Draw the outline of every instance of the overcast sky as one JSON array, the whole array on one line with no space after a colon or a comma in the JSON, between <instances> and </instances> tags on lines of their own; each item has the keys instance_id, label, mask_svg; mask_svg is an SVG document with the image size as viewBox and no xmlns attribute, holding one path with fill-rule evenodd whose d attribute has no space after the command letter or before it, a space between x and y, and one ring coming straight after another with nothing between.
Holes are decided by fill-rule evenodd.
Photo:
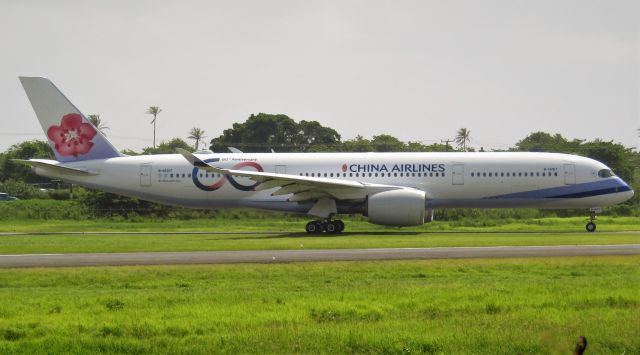
<instances>
[{"instance_id":1,"label":"overcast sky","mask_svg":"<svg viewBox=\"0 0 640 355\"><path fill-rule=\"evenodd\" d=\"M615 140L629 146L637 146L640 123L640 1L572 1L347 1L64 1L0 0L0 98L1 114L0 150L27 139L45 139L17 76L48 76L85 114L99 113L110 128L108 135L119 149L139 149L152 144L152 127L146 108L154 104L164 109L158 118L158 141L177 136L185 138L190 127L201 127L210 139L254 112L283 113L296 120L316 120L341 132L343 139L384 134L428 144L452 137L461 126L469 129L474 147L507 148L532 131L556 132L570 138Z\"/></svg>"}]
</instances>

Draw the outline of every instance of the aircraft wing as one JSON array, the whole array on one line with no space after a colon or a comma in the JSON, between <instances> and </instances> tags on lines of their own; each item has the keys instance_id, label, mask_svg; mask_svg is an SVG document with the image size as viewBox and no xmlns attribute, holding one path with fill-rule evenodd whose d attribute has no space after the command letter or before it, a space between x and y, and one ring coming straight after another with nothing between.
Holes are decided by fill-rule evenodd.
<instances>
[{"instance_id":1,"label":"aircraft wing","mask_svg":"<svg viewBox=\"0 0 640 355\"><path fill-rule=\"evenodd\" d=\"M257 191L273 189L279 187L272 195L282 195L293 194L288 201L301 201L316 200L325 197L337 200L364 200L368 194L385 190L397 189L404 187L365 183L352 180L346 180L330 178L312 177L278 173L238 170L226 169L215 166L205 162L191 153L183 149L178 149L178 152L193 165L204 170L215 173L226 175L246 177L261 183L255 190Z\"/></svg>"}]
</instances>

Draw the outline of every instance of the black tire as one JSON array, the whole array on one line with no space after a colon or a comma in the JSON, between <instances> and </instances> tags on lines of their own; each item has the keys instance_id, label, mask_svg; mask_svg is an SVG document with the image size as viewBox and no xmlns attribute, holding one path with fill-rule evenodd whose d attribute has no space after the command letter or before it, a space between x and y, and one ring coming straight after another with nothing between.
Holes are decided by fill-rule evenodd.
<instances>
[{"instance_id":1,"label":"black tire","mask_svg":"<svg viewBox=\"0 0 640 355\"><path fill-rule=\"evenodd\" d=\"M326 227L325 223L324 223L320 221L314 221L316 225L316 229L317 228L315 233L319 234L325 231L325 227Z\"/></svg>"},{"instance_id":2,"label":"black tire","mask_svg":"<svg viewBox=\"0 0 640 355\"><path fill-rule=\"evenodd\" d=\"M327 233L334 234L339 233L339 228L338 224L334 221L331 221L326 224L326 228L325 229Z\"/></svg>"},{"instance_id":3,"label":"black tire","mask_svg":"<svg viewBox=\"0 0 640 355\"><path fill-rule=\"evenodd\" d=\"M318 229L317 222L315 221L310 221L312 222L308 222L305 228L306 232L311 234L318 233Z\"/></svg>"},{"instance_id":4,"label":"black tire","mask_svg":"<svg viewBox=\"0 0 640 355\"><path fill-rule=\"evenodd\" d=\"M338 233L340 233L344 231L345 226L344 222L340 220L336 220L335 223L337 224L338 228Z\"/></svg>"},{"instance_id":5,"label":"black tire","mask_svg":"<svg viewBox=\"0 0 640 355\"><path fill-rule=\"evenodd\" d=\"M592 222L588 222L586 225L586 230L589 232L595 232L596 228L596 224Z\"/></svg>"}]
</instances>

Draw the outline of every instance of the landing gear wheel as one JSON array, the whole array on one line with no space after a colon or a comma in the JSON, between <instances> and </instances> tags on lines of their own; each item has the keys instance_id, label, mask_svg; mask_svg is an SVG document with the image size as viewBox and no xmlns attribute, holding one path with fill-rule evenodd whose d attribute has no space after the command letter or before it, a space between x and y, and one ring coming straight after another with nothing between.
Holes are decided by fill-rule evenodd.
<instances>
[{"instance_id":1,"label":"landing gear wheel","mask_svg":"<svg viewBox=\"0 0 640 355\"><path fill-rule=\"evenodd\" d=\"M594 221L596 220L597 216L597 214L602 212L602 209L598 207L593 207L589 209L589 221L586 225L586 230L589 232L595 232L596 228L596 225Z\"/></svg>"},{"instance_id":2,"label":"landing gear wheel","mask_svg":"<svg viewBox=\"0 0 640 355\"><path fill-rule=\"evenodd\" d=\"M306 232L310 234L317 234L325 232L332 234L337 234L342 232L345 227L344 223L340 220L327 220L323 221L315 220L307 223L305 229Z\"/></svg>"},{"instance_id":3,"label":"landing gear wheel","mask_svg":"<svg viewBox=\"0 0 640 355\"><path fill-rule=\"evenodd\" d=\"M327 233L334 234L339 233L339 225L335 222L337 221L330 221L326 223L326 227L325 229Z\"/></svg>"},{"instance_id":4,"label":"landing gear wheel","mask_svg":"<svg viewBox=\"0 0 640 355\"><path fill-rule=\"evenodd\" d=\"M322 225L320 222L316 221L312 221L306 224L308 225L304 228L308 233L312 234L321 233L322 233Z\"/></svg>"}]
</instances>

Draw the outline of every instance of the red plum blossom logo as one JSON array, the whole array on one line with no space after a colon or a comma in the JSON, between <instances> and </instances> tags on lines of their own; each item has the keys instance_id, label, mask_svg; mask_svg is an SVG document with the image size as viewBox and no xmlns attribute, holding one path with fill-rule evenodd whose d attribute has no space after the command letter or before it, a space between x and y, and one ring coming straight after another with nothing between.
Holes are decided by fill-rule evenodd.
<instances>
[{"instance_id":1,"label":"red plum blossom logo","mask_svg":"<svg viewBox=\"0 0 640 355\"><path fill-rule=\"evenodd\" d=\"M83 122L81 115L74 113L70 113L63 116L59 127L55 125L50 126L47 132L48 138L55 143L55 149L61 156L74 156L83 155L88 153L95 144L91 141L97 133L91 124Z\"/></svg>"},{"instance_id":2,"label":"red plum blossom logo","mask_svg":"<svg viewBox=\"0 0 640 355\"><path fill-rule=\"evenodd\" d=\"M343 164L342 167L342 171L345 172L346 172L348 167L347 168L347 164Z\"/></svg>"}]
</instances>

